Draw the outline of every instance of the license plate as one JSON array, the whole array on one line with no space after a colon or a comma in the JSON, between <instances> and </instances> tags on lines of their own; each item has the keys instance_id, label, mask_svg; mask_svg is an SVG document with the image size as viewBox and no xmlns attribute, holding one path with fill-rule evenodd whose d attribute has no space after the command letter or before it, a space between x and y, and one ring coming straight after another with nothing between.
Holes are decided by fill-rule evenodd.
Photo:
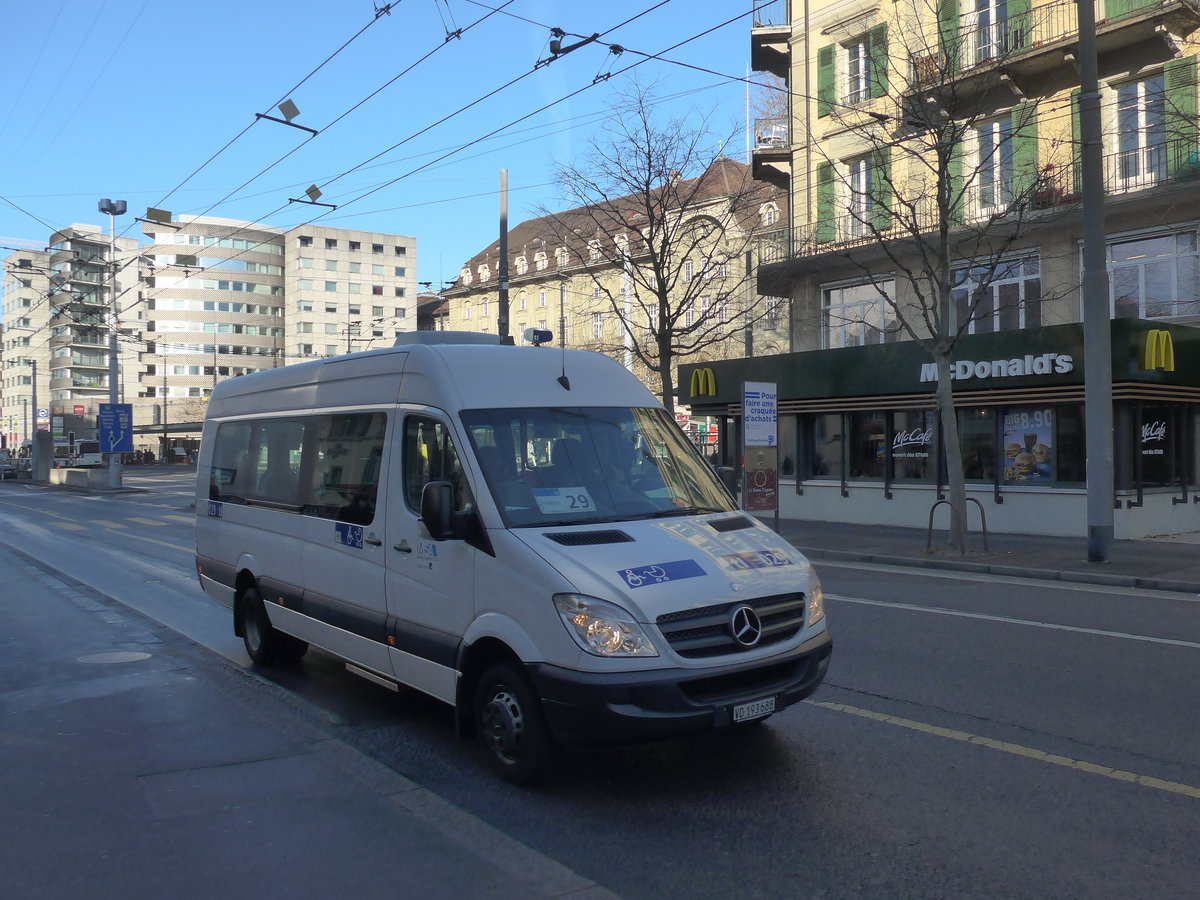
<instances>
[{"instance_id":1,"label":"license plate","mask_svg":"<svg viewBox=\"0 0 1200 900\"><path fill-rule=\"evenodd\" d=\"M762 699L748 702L733 706L733 719L734 723L748 721L770 715L775 711L776 701L774 696Z\"/></svg>"}]
</instances>

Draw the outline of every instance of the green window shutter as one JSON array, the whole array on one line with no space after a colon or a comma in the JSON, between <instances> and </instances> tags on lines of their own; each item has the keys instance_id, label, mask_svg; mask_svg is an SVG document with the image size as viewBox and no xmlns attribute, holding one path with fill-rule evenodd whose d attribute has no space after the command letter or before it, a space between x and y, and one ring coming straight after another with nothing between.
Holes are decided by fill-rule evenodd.
<instances>
[{"instance_id":1,"label":"green window shutter","mask_svg":"<svg viewBox=\"0 0 1200 900\"><path fill-rule=\"evenodd\" d=\"M1008 17L1005 23L1005 36L1006 40L1004 51L1011 54L1027 49L1031 46L1030 33L1032 24L1031 15L1031 0L1008 0L1007 9Z\"/></svg>"},{"instance_id":2,"label":"green window shutter","mask_svg":"<svg viewBox=\"0 0 1200 900\"><path fill-rule=\"evenodd\" d=\"M886 96L888 91L888 67L889 63L888 46L887 24L883 23L872 27L869 31L869 41L871 74L870 96L874 98Z\"/></svg>"},{"instance_id":3,"label":"green window shutter","mask_svg":"<svg viewBox=\"0 0 1200 900\"><path fill-rule=\"evenodd\" d=\"M1038 135L1037 108L1035 103L1020 103L1011 116L1013 141L1014 199L1018 205L1027 205L1031 203L1038 184L1039 171L1038 158Z\"/></svg>"},{"instance_id":4,"label":"green window shutter","mask_svg":"<svg viewBox=\"0 0 1200 900\"><path fill-rule=\"evenodd\" d=\"M958 70L961 53L961 43L959 15L959 0L937 0L937 8L939 35L939 46L942 64L947 72L953 72Z\"/></svg>"},{"instance_id":5,"label":"green window shutter","mask_svg":"<svg viewBox=\"0 0 1200 900\"><path fill-rule=\"evenodd\" d=\"M884 147L875 151L872 155L871 180L872 224L876 231L887 231L891 224L892 202L892 185L890 163L890 147Z\"/></svg>"},{"instance_id":6,"label":"green window shutter","mask_svg":"<svg viewBox=\"0 0 1200 900\"><path fill-rule=\"evenodd\" d=\"M948 217L951 225L961 224L963 220L963 193L964 189L963 176L963 134L953 145L946 163L945 179L948 192Z\"/></svg>"},{"instance_id":7,"label":"green window shutter","mask_svg":"<svg viewBox=\"0 0 1200 900\"><path fill-rule=\"evenodd\" d=\"M1200 174L1200 156L1197 145L1197 60L1194 56L1168 61L1164 67L1164 82L1166 97L1166 121L1168 148L1168 176L1175 178Z\"/></svg>"},{"instance_id":8,"label":"green window shutter","mask_svg":"<svg viewBox=\"0 0 1200 900\"><path fill-rule=\"evenodd\" d=\"M820 118L831 114L835 103L835 45L827 45L819 49L817 54L818 72L817 113Z\"/></svg>"},{"instance_id":9,"label":"green window shutter","mask_svg":"<svg viewBox=\"0 0 1200 900\"><path fill-rule=\"evenodd\" d=\"M818 165L817 172L817 223L815 233L817 243L827 243L833 240L836 232L836 224L834 218L835 200L834 171L833 164L829 162L823 162Z\"/></svg>"},{"instance_id":10,"label":"green window shutter","mask_svg":"<svg viewBox=\"0 0 1200 900\"><path fill-rule=\"evenodd\" d=\"M1070 105L1071 109L1072 139L1072 183L1071 188L1067 193L1076 197L1080 195L1082 184L1082 146L1080 116L1080 89L1076 88L1071 93Z\"/></svg>"}]
</instances>

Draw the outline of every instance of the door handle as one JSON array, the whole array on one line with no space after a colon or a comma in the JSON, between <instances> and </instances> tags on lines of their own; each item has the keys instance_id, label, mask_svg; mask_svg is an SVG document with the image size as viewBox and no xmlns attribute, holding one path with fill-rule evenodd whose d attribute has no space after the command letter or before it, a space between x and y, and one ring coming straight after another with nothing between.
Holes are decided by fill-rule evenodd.
<instances>
[{"instance_id":1,"label":"door handle","mask_svg":"<svg viewBox=\"0 0 1200 900\"><path fill-rule=\"evenodd\" d=\"M373 546L382 546L382 541L373 537L368 537L364 539L364 543Z\"/></svg>"},{"instance_id":2,"label":"door handle","mask_svg":"<svg viewBox=\"0 0 1200 900\"><path fill-rule=\"evenodd\" d=\"M409 553L413 552L411 547L406 540L403 540L399 543L394 545L394 549L401 552Z\"/></svg>"}]
</instances>

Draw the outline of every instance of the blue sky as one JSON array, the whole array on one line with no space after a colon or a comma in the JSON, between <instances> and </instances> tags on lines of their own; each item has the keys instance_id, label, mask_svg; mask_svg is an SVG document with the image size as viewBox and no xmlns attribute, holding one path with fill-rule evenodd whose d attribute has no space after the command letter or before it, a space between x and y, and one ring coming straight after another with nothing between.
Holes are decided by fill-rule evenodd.
<instances>
[{"instance_id":1,"label":"blue sky","mask_svg":"<svg viewBox=\"0 0 1200 900\"><path fill-rule=\"evenodd\" d=\"M116 221L118 234L142 235L134 217L152 206L170 210L177 220L200 214L255 221L286 228L314 220L332 226L412 235L418 239L418 278L437 288L498 234L498 170L509 169L510 225L557 205L552 167L581 153L632 76L656 84L660 116L707 118L716 134L738 134L745 115L744 83L748 58L751 0L468 0L402 0L376 19L372 0L204 0L45 0L5 5L5 46L0 62L5 101L0 107L0 252L43 244L53 229L75 222L107 224L95 205L101 197L127 200L130 213ZM549 57L550 27L622 45L620 56L595 42L535 70L536 61ZM295 122L319 130L318 136L256 117L287 97L301 109ZM312 183L323 187L322 201L339 205L335 211L292 202ZM607 79L596 77L643 61L643 54L661 54L671 62L651 60ZM744 160L744 137L727 146L727 155ZM480 98L522 76L527 76L485 100Z\"/></svg>"}]
</instances>

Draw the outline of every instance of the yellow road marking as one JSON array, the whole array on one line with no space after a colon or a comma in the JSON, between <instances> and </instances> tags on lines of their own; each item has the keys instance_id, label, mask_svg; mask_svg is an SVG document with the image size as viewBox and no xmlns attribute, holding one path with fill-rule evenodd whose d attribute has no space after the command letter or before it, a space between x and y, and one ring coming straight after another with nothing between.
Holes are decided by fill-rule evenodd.
<instances>
[{"instance_id":1,"label":"yellow road marking","mask_svg":"<svg viewBox=\"0 0 1200 900\"><path fill-rule=\"evenodd\" d=\"M110 520L94 519L90 521L95 525L103 525L111 527L121 528L123 529L127 527L123 522L115 522Z\"/></svg>"},{"instance_id":2,"label":"yellow road marking","mask_svg":"<svg viewBox=\"0 0 1200 900\"><path fill-rule=\"evenodd\" d=\"M1049 753L1034 748L882 713L843 704L809 700L811 704L822 708L846 713L928 734L977 745L1050 764L1103 776L1120 781L1129 782L1178 794L1200 800L1200 788L1185 784L1165 780Z\"/></svg>"},{"instance_id":3,"label":"yellow road marking","mask_svg":"<svg viewBox=\"0 0 1200 900\"><path fill-rule=\"evenodd\" d=\"M188 516L169 514L162 517L162 518L183 523L190 524L195 522L195 516Z\"/></svg>"},{"instance_id":4,"label":"yellow road marking","mask_svg":"<svg viewBox=\"0 0 1200 900\"><path fill-rule=\"evenodd\" d=\"M158 519L153 519L142 517L129 517L126 521L147 525L159 525L164 524Z\"/></svg>"},{"instance_id":5,"label":"yellow road marking","mask_svg":"<svg viewBox=\"0 0 1200 900\"><path fill-rule=\"evenodd\" d=\"M74 531L83 531L87 530L87 527L73 522L62 522L55 526L55 527L59 529Z\"/></svg>"}]
</instances>

